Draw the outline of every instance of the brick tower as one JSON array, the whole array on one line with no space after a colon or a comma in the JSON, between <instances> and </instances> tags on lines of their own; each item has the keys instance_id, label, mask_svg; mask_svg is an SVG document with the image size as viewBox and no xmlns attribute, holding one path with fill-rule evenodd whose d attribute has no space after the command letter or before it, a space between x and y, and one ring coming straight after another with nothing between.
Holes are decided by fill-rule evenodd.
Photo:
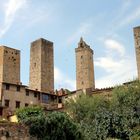
<instances>
[{"instance_id":1,"label":"brick tower","mask_svg":"<svg viewBox=\"0 0 140 140\"><path fill-rule=\"evenodd\" d=\"M4 46L0 46L0 82L10 83L15 84L20 84L20 51L15 49Z\"/></svg>"},{"instance_id":2,"label":"brick tower","mask_svg":"<svg viewBox=\"0 0 140 140\"><path fill-rule=\"evenodd\" d=\"M77 90L80 89L95 88L94 73L93 56L93 51L90 47L90 46L85 43L81 37L79 44L78 42L78 48L75 49L76 55L76 86Z\"/></svg>"},{"instance_id":3,"label":"brick tower","mask_svg":"<svg viewBox=\"0 0 140 140\"><path fill-rule=\"evenodd\" d=\"M139 81L140 79L140 26L138 27L136 27L132 30L134 30L134 35L135 45L136 57L137 65L138 77Z\"/></svg>"},{"instance_id":4,"label":"brick tower","mask_svg":"<svg viewBox=\"0 0 140 140\"><path fill-rule=\"evenodd\" d=\"M44 92L48 92L54 90L54 69L53 52L53 42L48 41L42 38L39 39L31 43L30 58L30 74L29 87L34 90L38 90Z\"/></svg>"}]
</instances>

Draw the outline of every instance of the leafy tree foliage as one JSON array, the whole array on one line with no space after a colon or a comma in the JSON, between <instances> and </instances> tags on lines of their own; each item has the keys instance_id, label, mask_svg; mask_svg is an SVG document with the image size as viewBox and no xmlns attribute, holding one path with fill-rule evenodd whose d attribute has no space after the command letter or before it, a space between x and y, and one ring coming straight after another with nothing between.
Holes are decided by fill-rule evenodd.
<instances>
[{"instance_id":1,"label":"leafy tree foliage","mask_svg":"<svg viewBox=\"0 0 140 140\"><path fill-rule=\"evenodd\" d=\"M45 115L45 113L42 107L38 106L30 106L28 107L17 109L16 114L18 118L19 121L24 123L28 123L32 121L30 120L34 120L34 119Z\"/></svg>"},{"instance_id":2,"label":"leafy tree foliage","mask_svg":"<svg viewBox=\"0 0 140 140\"><path fill-rule=\"evenodd\" d=\"M83 136L79 128L77 123L76 123L65 113L59 112L55 112L49 113L46 115L42 108L37 106L33 107L29 107L17 110L17 115L20 121L20 122L24 123L29 126L29 131L31 135L36 137L41 140L78 140L82 140L83 138Z\"/></svg>"},{"instance_id":3,"label":"leafy tree foliage","mask_svg":"<svg viewBox=\"0 0 140 140\"><path fill-rule=\"evenodd\" d=\"M67 114L59 112L55 112L48 114L46 118L41 118L36 120L35 122L31 124L30 129L30 134L34 136L36 136L41 139L48 140L78 140L82 140L83 138L83 137L81 133L79 128L76 123L74 123L70 117Z\"/></svg>"},{"instance_id":4,"label":"leafy tree foliage","mask_svg":"<svg viewBox=\"0 0 140 140\"><path fill-rule=\"evenodd\" d=\"M83 96L76 101L76 102L72 101L66 105L69 113L73 118L73 119L81 125L81 128L84 133L86 140L103 140L109 138L116 138L125 140L130 139L136 139L134 138L140 139L140 82L138 81L137 81L132 84L123 86L119 86L114 89L112 93L112 98L111 100L107 100L107 99L97 95L94 97Z\"/></svg>"}]
</instances>

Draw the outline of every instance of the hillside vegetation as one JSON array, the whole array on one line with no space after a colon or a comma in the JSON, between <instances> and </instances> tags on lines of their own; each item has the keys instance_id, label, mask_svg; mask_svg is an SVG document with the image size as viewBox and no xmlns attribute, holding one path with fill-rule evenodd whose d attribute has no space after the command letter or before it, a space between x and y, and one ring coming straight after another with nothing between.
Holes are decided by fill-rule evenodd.
<instances>
[{"instance_id":1,"label":"hillside vegetation","mask_svg":"<svg viewBox=\"0 0 140 140\"><path fill-rule=\"evenodd\" d=\"M102 96L95 95L91 96L86 96L84 95L80 97L75 101L73 100L69 101L66 105L66 113L60 112L54 112L46 114L42 108L38 107L28 107L21 109L17 110L17 115L20 121L20 122L24 123L29 126L30 134L36 137L41 140L109 140L113 139L132 140L140 140L140 82L138 81L126 86L126 85L116 87L112 92L112 98L110 99L106 98Z\"/></svg>"},{"instance_id":2,"label":"hillside vegetation","mask_svg":"<svg viewBox=\"0 0 140 140\"><path fill-rule=\"evenodd\" d=\"M140 83L139 81L135 81L135 82L131 84L126 86L126 85L116 87L113 91L112 94L112 98L109 100L104 97L100 96L83 96L80 98L75 102L72 100L67 104L67 108L70 115L74 120L76 122L81 125L82 132L84 132L85 138L87 140L103 140L109 138L116 138L126 140L132 139L133 140L140 140Z\"/></svg>"}]
</instances>

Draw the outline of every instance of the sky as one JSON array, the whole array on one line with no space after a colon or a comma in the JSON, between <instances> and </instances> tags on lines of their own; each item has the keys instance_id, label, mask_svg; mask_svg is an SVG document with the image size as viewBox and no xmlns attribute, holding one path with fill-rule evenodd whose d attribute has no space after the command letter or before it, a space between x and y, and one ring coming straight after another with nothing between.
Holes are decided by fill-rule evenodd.
<instances>
[{"instance_id":1,"label":"sky","mask_svg":"<svg viewBox=\"0 0 140 140\"><path fill-rule=\"evenodd\" d=\"M140 0L0 0L0 45L4 45L21 50L21 80L23 84L28 85L29 81L29 77L30 43L35 40L39 38L44 38L53 42L54 44L54 67L55 85L55 89L66 88L72 90L76 90L76 80L75 49L78 45L81 35L84 40L94 51L94 64L95 84L96 88L100 88L109 87L116 85L122 84L124 82L130 81L137 78L137 74L135 53L133 31L133 27L140 26Z\"/></svg>"}]
</instances>

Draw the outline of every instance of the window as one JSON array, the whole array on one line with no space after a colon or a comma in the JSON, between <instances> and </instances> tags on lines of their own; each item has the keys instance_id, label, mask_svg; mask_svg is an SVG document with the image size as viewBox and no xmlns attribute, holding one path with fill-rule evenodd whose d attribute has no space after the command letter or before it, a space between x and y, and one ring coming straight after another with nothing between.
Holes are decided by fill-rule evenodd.
<instances>
[{"instance_id":1,"label":"window","mask_svg":"<svg viewBox=\"0 0 140 140\"><path fill-rule=\"evenodd\" d=\"M37 97L37 92L34 92L34 97Z\"/></svg>"},{"instance_id":2,"label":"window","mask_svg":"<svg viewBox=\"0 0 140 140\"><path fill-rule=\"evenodd\" d=\"M20 89L20 86L17 86L17 90L19 93Z\"/></svg>"},{"instance_id":3,"label":"window","mask_svg":"<svg viewBox=\"0 0 140 140\"><path fill-rule=\"evenodd\" d=\"M84 56L81 56L81 60L83 57Z\"/></svg>"},{"instance_id":4,"label":"window","mask_svg":"<svg viewBox=\"0 0 140 140\"><path fill-rule=\"evenodd\" d=\"M29 91L26 90L26 96L29 96Z\"/></svg>"},{"instance_id":5,"label":"window","mask_svg":"<svg viewBox=\"0 0 140 140\"><path fill-rule=\"evenodd\" d=\"M83 80L82 82L82 86L84 84Z\"/></svg>"},{"instance_id":6,"label":"window","mask_svg":"<svg viewBox=\"0 0 140 140\"><path fill-rule=\"evenodd\" d=\"M48 103L49 99L48 95L44 94L42 94L42 102L44 103Z\"/></svg>"},{"instance_id":7,"label":"window","mask_svg":"<svg viewBox=\"0 0 140 140\"><path fill-rule=\"evenodd\" d=\"M10 89L10 85L8 84L6 84L6 90L9 90Z\"/></svg>"},{"instance_id":8,"label":"window","mask_svg":"<svg viewBox=\"0 0 140 140\"><path fill-rule=\"evenodd\" d=\"M25 103L25 107L28 107L30 105L27 103Z\"/></svg>"},{"instance_id":9,"label":"window","mask_svg":"<svg viewBox=\"0 0 140 140\"><path fill-rule=\"evenodd\" d=\"M20 108L20 101L16 101L16 108Z\"/></svg>"},{"instance_id":10,"label":"window","mask_svg":"<svg viewBox=\"0 0 140 140\"><path fill-rule=\"evenodd\" d=\"M60 97L58 103L62 103L62 99Z\"/></svg>"},{"instance_id":11,"label":"window","mask_svg":"<svg viewBox=\"0 0 140 140\"><path fill-rule=\"evenodd\" d=\"M5 106L8 107L9 107L9 100L5 100Z\"/></svg>"}]
</instances>

